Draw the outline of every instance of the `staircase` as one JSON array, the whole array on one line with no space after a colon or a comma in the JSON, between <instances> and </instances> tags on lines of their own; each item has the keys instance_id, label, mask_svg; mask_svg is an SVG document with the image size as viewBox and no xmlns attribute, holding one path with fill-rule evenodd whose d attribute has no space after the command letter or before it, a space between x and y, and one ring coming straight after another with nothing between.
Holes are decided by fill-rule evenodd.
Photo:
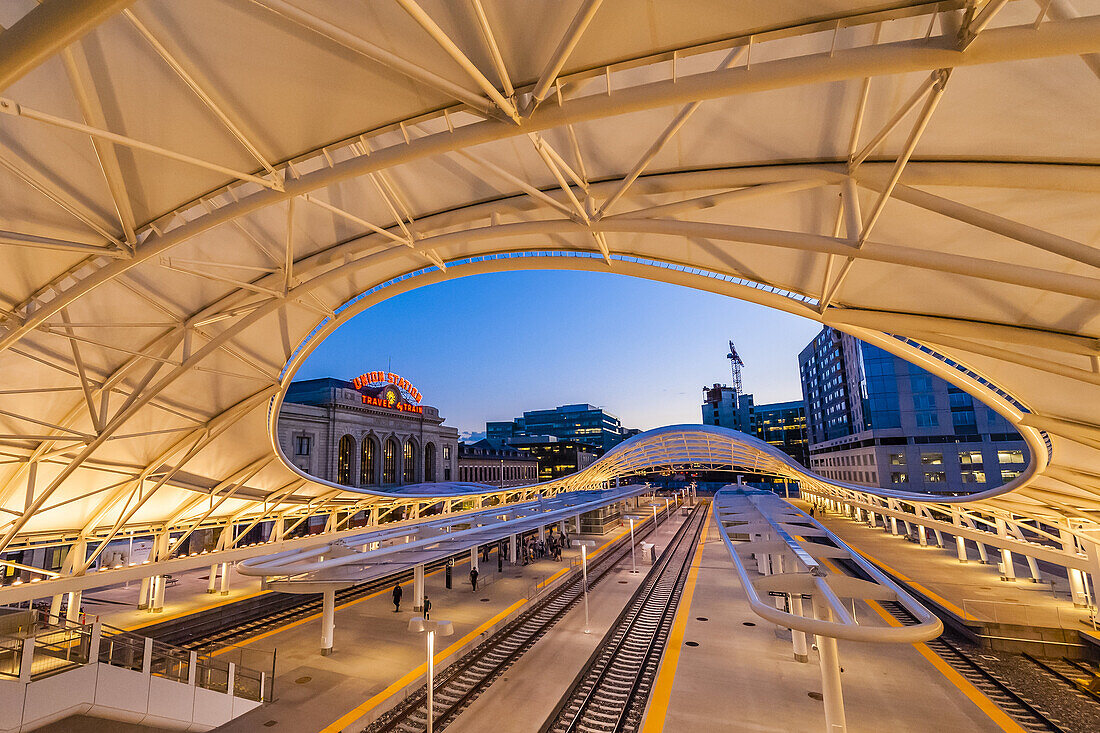
<instances>
[{"instance_id":1,"label":"staircase","mask_svg":"<svg viewBox=\"0 0 1100 733\"><path fill-rule=\"evenodd\" d=\"M76 714L177 730L208 731L270 700L274 655L236 647L218 651L217 656L202 655L99 623L77 623L26 609L0 616L0 733L29 731Z\"/></svg>"}]
</instances>

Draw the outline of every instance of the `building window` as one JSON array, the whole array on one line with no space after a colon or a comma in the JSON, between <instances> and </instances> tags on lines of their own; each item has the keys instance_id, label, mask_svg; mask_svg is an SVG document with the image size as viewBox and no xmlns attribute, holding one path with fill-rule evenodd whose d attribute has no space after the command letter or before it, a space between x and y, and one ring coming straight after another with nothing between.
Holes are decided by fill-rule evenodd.
<instances>
[{"instance_id":1,"label":"building window","mask_svg":"<svg viewBox=\"0 0 1100 733\"><path fill-rule=\"evenodd\" d=\"M403 479L404 483L415 483L415 451L413 442L410 440L405 443L403 455L404 459L403 474Z\"/></svg>"},{"instance_id":2,"label":"building window","mask_svg":"<svg viewBox=\"0 0 1100 733\"><path fill-rule=\"evenodd\" d=\"M959 451L959 462L963 465L983 465L983 457L981 451Z\"/></svg>"},{"instance_id":3,"label":"building window","mask_svg":"<svg viewBox=\"0 0 1100 733\"><path fill-rule=\"evenodd\" d=\"M962 470L961 475L962 483L986 483L986 476L984 470Z\"/></svg>"},{"instance_id":4,"label":"building window","mask_svg":"<svg viewBox=\"0 0 1100 733\"><path fill-rule=\"evenodd\" d=\"M384 449L383 462L383 484L395 484L397 479L396 464L397 447L395 442L392 438L386 440Z\"/></svg>"},{"instance_id":5,"label":"building window","mask_svg":"<svg viewBox=\"0 0 1100 733\"><path fill-rule=\"evenodd\" d=\"M426 482L436 482L436 449L434 444L429 442L425 448L424 469Z\"/></svg>"},{"instance_id":6,"label":"building window","mask_svg":"<svg viewBox=\"0 0 1100 733\"><path fill-rule=\"evenodd\" d=\"M938 415L933 412L919 412L915 414L916 425L918 428L923 427L938 427Z\"/></svg>"},{"instance_id":7,"label":"building window","mask_svg":"<svg viewBox=\"0 0 1100 733\"><path fill-rule=\"evenodd\" d=\"M942 453L936 452L921 452L921 463L924 465L942 465L943 461Z\"/></svg>"},{"instance_id":8,"label":"building window","mask_svg":"<svg viewBox=\"0 0 1100 733\"><path fill-rule=\"evenodd\" d=\"M364 436L363 440L361 456L360 485L375 485L375 480L376 456L375 442L368 436Z\"/></svg>"},{"instance_id":9,"label":"building window","mask_svg":"<svg viewBox=\"0 0 1100 733\"><path fill-rule=\"evenodd\" d=\"M295 454L298 456L310 456L311 440L310 436L297 436L295 439Z\"/></svg>"},{"instance_id":10,"label":"building window","mask_svg":"<svg viewBox=\"0 0 1100 733\"><path fill-rule=\"evenodd\" d=\"M449 461L451 457L451 445L443 445L443 461Z\"/></svg>"},{"instance_id":11,"label":"building window","mask_svg":"<svg viewBox=\"0 0 1100 733\"><path fill-rule=\"evenodd\" d=\"M924 472L924 479L926 483L942 483L946 482L946 476L944 472L936 471L931 472Z\"/></svg>"},{"instance_id":12,"label":"building window","mask_svg":"<svg viewBox=\"0 0 1100 733\"><path fill-rule=\"evenodd\" d=\"M352 459L355 448L355 442L353 437L349 435L345 435L339 440L338 449L337 483L346 485L350 485L351 481L351 467Z\"/></svg>"},{"instance_id":13,"label":"building window","mask_svg":"<svg viewBox=\"0 0 1100 733\"><path fill-rule=\"evenodd\" d=\"M998 461L1002 464L1020 464L1024 463L1023 450L998 450Z\"/></svg>"},{"instance_id":14,"label":"building window","mask_svg":"<svg viewBox=\"0 0 1100 733\"><path fill-rule=\"evenodd\" d=\"M1002 482L1007 482L1012 480L1020 476L1021 472L1019 470L1011 469L1001 469L1001 476Z\"/></svg>"}]
</instances>

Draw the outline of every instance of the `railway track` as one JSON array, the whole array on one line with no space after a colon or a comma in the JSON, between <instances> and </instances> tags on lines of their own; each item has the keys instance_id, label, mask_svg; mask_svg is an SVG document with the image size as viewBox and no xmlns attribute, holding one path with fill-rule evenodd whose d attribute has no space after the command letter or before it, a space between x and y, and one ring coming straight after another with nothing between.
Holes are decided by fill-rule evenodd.
<instances>
[{"instance_id":1,"label":"railway track","mask_svg":"<svg viewBox=\"0 0 1100 733\"><path fill-rule=\"evenodd\" d=\"M541 733L633 731L639 727L699 538L707 516L705 510L697 509L681 527L665 552L643 582L541 729Z\"/></svg>"},{"instance_id":2,"label":"railway track","mask_svg":"<svg viewBox=\"0 0 1100 733\"><path fill-rule=\"evenodd\" d=\"M1043 672L1045 677L1052 679L1062 687L1067 688L1080 696L1084 700L1096 706L1100 711L1100 695L1083 686L1098 675L1095 669L1080 661L1066 658L1056 659L1039 659L1025 652L1021 656Z\"/></svg>"},{"instance_id":3,"label":"railway track","mask_svg":"<svg viewBox=\"0 0 1100 733\"><path fill-rule=\"evenodd\" d=\"M574 607L580 602L583 594L582 579L575 573L571 578L470 652L436 675L434 690L434 730L441 731ZM425 730L427 721L426 686L422 687L367 727L363 733L418 733ZM629 537L625 535L588 566L589 589L599 583L631 550ZM637 541L647 536L654 530L650 523L644 530L635 533Z\"/></svg>"},{"instance_id":4,"label":"railway track","mask_svg":"<svg viewBox=\"0 0 1100 733\"><path fill-rule=\"evenodd\" d=\"M925 643L931 649L1027 731L1063 733L1070 733L1073 729L1066 726L1052 714L980 662L971 652L945 635ZM880 605L898 620L907 625L917 623L916 619L898 602L879 601Z\"/></svg>"},{"instance_id":5,"label":"railway track","mask_svg":"<svg viewBox=\"0 0 1100 733\"><path fill-rule=\"evenodd\" d=\"M201 653L209 653L224 647L243 642L263 632L321 612L322 602L319 594L306 595L271 592L250 599L195 613L138 629L139 633L161 642ZM340 605L373 593L389 589L396 582L405 582L413 578L412 569L336 591L336 606ZM425 571L429 573L446 566L446 559L426 564ZM468 553L464 552L452 557L457 560L467 557Z\"/></svg>"}]
</instances>

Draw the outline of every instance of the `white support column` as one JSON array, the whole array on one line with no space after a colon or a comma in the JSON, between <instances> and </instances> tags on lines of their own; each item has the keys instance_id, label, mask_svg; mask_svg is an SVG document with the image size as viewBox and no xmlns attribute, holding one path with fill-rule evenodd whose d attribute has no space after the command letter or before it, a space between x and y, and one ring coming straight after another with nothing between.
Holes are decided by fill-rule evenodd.
<instances>
[{"instance_id":1,"label":"white support column","mask_svg":"<svg viewBox=\"0 0 1100 733\"><path fill-rule=\"evenodd\" d=\"M892 516L890 518L890 530L891 534L897 536L899 534L896 517Z\"/></svg>"},{"instance_id":2,"label":"white support column","mask_svg":"<svg viewBox=\"0 0 1100 733\"><path fill-rule=\"evenodd\" d=\"M68 604L66 612L66 620L72 622L77 622L79 619L79 612L81 601L82 591L77 591L69 592L67 595Z\"/></svg>"},{"instance_id":3,"label":"white support column","mask_svg":"<svg viewBox=\"0 0 1100 733\"><path fill-rule=\"evenodd\" d=\"M538 532L537 537L539 541L545 541L546 537L546 529L545 525L540 524L538 528Z\"/></svg>"},{"instance_id":4,"label":"white support column","mask_svg":"<svg viewBox=\"0 0 1100 733\"><path fill-rule=\"evenodd\" d=\"M1084 589L1084 574L1079 570L1067 567L1067 574L1070 586L1072 600L1076 608L1085 608L1088 604ZM1059 529L1059 538L1062 544L1063 551L1072 555L1078 555L1078 549L1075 537L1064 529Z\"/></svg>"},{"instance_id":5,"label":"white support column","mask_svg":"<svg viewBox=\"0 0 1100 733\"><path fill-rule=\"evenodd\" d=\"M414 612L423 612L424 588L424 565L421 564L414 567L414 591L413 608Z\"/></svg>"},{"instance_id":6,"label":"white support column","mask_svg":"<svg viewBox=\"0 0 1100 733\"><path fill-rule=\"evenodd\" d=\"M840 667L837 642L836 638L818 635L817 640L822 678L822 690L825 712L826 732L831 733L845 733L846 729ZM813 605L816 618L825 621L832 621L831 609L820 595L815 593L813 597Z\"/></svg>"},{"instance_id":7,"label":"white support column","mask_svg":"<svg viewBox=\"0 0 1100 733\"><path fill-rule=\"evenodd\" d=\"M207 588L207 594L212 594L217 593L217 582L219 566L217 563L210 566L210 569Z\"/></svg>"},{"instance_id":8,"label":"white support column","mask_svg":"<svg viewBox=\"0 0 1100 733\"><path fill-rule=\"evenodd\" d=\"M937 546L941 549L945 549L945 542L942 534L940 530L934 527L933 531L936 541Z\"/></svg>"},{"instance_id":9,"label":"white support column","mask_svg":"<svg viewBox=\"0 0 1100 733\"><path fill-rule=\"evenodd\" d=\"M876 512L873 511L869 511L869 526L872 528L877 528L878 525Z\"/></svg>"},{"instance_id":10,"label":"white support column","mask_svg":"<svg viewBox=\"0 0 1100 733\"><path fill-rule=\"evenodd\" d=\"M162 575L156 575L153 580L153 600L151 605L153 613L159 613L163 611L166 582L166 576Z\"/></svg>"},{"instance_id":11,"label":"white support column","mask_svg":"<svg viewBox=\"0 0 1100 733\"><path fill-rule=\"evenodd\" d=\"M922 523L917 525L919 544L922 547L928 547L927 534L926 528Z\"/></svg>"},{"instance_id":12,"label":"white support column","mask_svg":"<svg viewBox=\"0 0 1100 733\"><path fill-rule=\"evenodd\" d=\"M1089 573L1092 577L1092 595L1093 603L1096 603L1097 595L1097 591L1100 591L1100 546L1097 541L1100 540L1100 533L1094 532L1088 532L1088 539L1081 539L1080 542L1084 549L1089 561ZM1088 595L1087 578L1085 578L1085 588L1086 596Z\"/></svg>"},{"instance_id":13,"label":"white support column","mask_svg":"<svg viewBox=\"0 0 1100 733\"><path fill-rule=\"evenodd\" d=\"M229 594L229 563L222 563L221 570L221 579L220 594L224 596Z\"/></svg>"},{"instance_id":14,"label":"white support column","mask_svg":"<svg viewBox=\"0 0 1100 733\"><path fill-rule=\"evenodd\" d=\"M470 570L479 570L479 548L476 546L470 548Z\"/></svg>"},{"instance_id":15,"label":"white support column","mask_svg":"<svg viewBox=\"0 0 1100 733\"><path fill-rule=\"evenodd\" d=\"M575 532L579 534L581 531L581 520L580 513L574 517L575 528Z\"/></svg>"},{"instance_id":16,"label":"white support column","mask_svg":"<svg viewBox=\"0 0 1100 733\"><path fill-rule=\"evenodd\" d=\"M1016 578L1011 550L1001 549L1002 569L1002 578L1010 581ZM1008 538L1007 527L1005 521L998 516L995 520L998 537Z\"/></svg>"},{"instance_id":17,"label":"white support column","mask_svg":"<svg viewBox=\"0 0 1100 733\"><path fill-rule=\"evenodd\" d=\"M512 565L516 565L518 562L519 534L513 534L510 539L509 546L509 560Z\"/></svg>"},{"instance_id":18,"label":"white support column","mask_svg":"<svg viewBox=\"0 0 1100 733\"><path fill-rule=\"evenodd\" d=\"M795 661L804 663L809 662L807 636L805 632L792 629L792 641ZM791 595L791 601L792 613L801 616L803 615L803 600L800 593L795 593Z\"/></svg>"},{"instance_id":19,"label":"white support column","mask_svg":"<svg viewBox=\"0 0 1100 733\"><path fill-rule=\"evenodd\" d=\"M328 589L323 592L322 629L321 627L321 654L326 656L331 654L333 650L334 624L335 596L335 589Z\"/></svg>"},{"instance_id":20,"label":"white support column","mask_svg":"<svg viewBox=\"0 0 1100 733\"><path fill-rule=\"evenodd\" d=\"M1031 577L1031 581L1037 583L1041 582L1042 578L1035 559L1031 556L1024 556L1028 564Z\"/></svg>"},{"instance_id":21,"label":"white support column","mask_svg":"<svg viewBox=\"0 0 1100 733\"><path fill-rule=\"evenodd\" d=\"M62 601L64 599L62 594L52 596L49 612L50 620L49 618L50 623L55 623L59 621Z\"/></svg>"},{"instance_id":22,"label":"white support column","mask_svg":"<svg viewBox=\"0 0 1100 733\"><path fill-rule=\"evenodd\" d=\"M146 577L141 579L137 609L142 610L149 608L149 597L151 586L151 577Z\"/></svg>"}]
</instances>

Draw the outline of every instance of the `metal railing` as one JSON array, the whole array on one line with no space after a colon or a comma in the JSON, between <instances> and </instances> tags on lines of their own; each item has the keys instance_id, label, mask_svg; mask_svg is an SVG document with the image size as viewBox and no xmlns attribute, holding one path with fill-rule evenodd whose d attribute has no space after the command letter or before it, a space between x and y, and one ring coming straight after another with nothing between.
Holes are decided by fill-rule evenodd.
<instances>
[{"instance_id":1,"label":"metal railing","mask_svg":"<svg viewBox=\"0 0 1100 733\"><path fill-rule=\"evenodd\" d=\"M275 653L239 647L229 647L220 651L217 657L204 655L96 622L84 624L44 615L17 634L0 635L0 678L31 682L93 662L119 667L218 692L229 693L231 686L234 696L258 702L272 699Z\"/></svg>"}]
</instances>

